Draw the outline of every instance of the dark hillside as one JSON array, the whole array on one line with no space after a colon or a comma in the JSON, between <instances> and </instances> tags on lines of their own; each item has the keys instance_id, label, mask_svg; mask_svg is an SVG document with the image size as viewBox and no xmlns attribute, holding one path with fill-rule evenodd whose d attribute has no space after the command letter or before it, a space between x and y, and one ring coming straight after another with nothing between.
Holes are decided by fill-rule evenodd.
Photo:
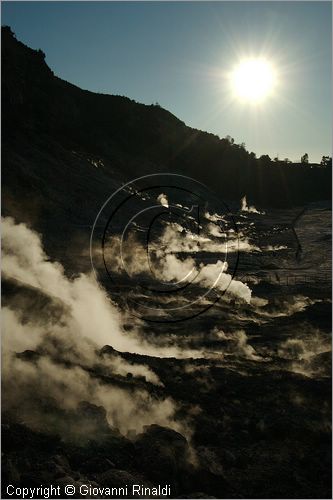
<instances>
[{"instance_id":1,"label":"dark hillside","mask_svg":"<svg viewBox=\"0 0 333 500\"><path fill-rule=\"evenodd\" d=\"M160 498L331 498L331 206L327 201L306 205L331 196L330 168L271 161L267 156L260 159L230 139L191 129L158 105L146 106L124 97L91 93L57 78L47 66L43 52L30 49L18 41L8 27L2 29L3 108L2 165L2 301L3 305L2 380L2 498L27 498L27 487L36 498ZM97 221L91 238L92 226L103 203L128 180L148 173L179 172L206 182L221 200L230 201L235 218L203 187L200 194L175 189L173 176L162 176L158 186L125 186ZM79 489L85 485L101 488L140 485L147 487L170 484L170 494L90 492ZM254 203L258 209L240 210L240 199L246 194L249 206ZM47 484L59 488L59 494L48 492Z\"/></svg>"},{"instance_id":2,"label":"dark hillside","mask_svg":"<svg viewBox=\"0 0 333 500\"><path fill-rule=\"evenodd\" d=\"M211 134L189 128L169 112L156 105L149 106L137 103L125 97L92 93L81 89L56 77L47 65L43 51L35 51L18 41L7 26L2 29L3 111L3 213L15 215L28 222L39 214L39 225L53 223L70 216L75 223L90 224L97 209L112 190L115 183L140 175L161 171L181 172L205 182L225 200L238 200L246 193L249 201L262 206L279 206L302 205L312 201L331 198L331 173L329 168L312 168L308 166L267 163L257 159L243 147ZM20 213L16 202L17 197L21 198ZM73 195L68 199L69 191Z\"/></svg>"}]
</instances>

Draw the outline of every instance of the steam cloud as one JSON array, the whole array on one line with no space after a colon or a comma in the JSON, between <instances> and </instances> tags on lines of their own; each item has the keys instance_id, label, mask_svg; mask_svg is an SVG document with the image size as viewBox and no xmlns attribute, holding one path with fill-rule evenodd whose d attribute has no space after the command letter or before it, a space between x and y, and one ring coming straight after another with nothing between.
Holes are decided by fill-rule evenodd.
<instances>
[{"instance_id":1,"label":"steam cloud","mask_svg":"<svg viewBox=\"0 0 333 500\"><path fill-rule=\"evenodd\" d=\"M85 400L105 408L109 424L125 434L130 430L141 431L146 424L157 423L188 433L174 418L177 407L174 401L168 397L156 399L144 387L136 386L129 391L112 383L105 384L91 374L91 368L98 367L103 374L110 375L131 373L134 377L143 377L152 384L163 386L158 377L147 365L127 363L113 355L101 358L97 355L98 349L105 344L110 344L119 351L159 354L176 350L150 345L135 335L123 331L121 314L99 286L93 277L82 274L71 280L65 276L63 267L58 262L50 262L42 247L40 237L24 224L16 224L12 218L4 218L3 223L3 277L21 287L20 299L9 303L3 310L3 378L6 395L5 399L6 410L19 413L31 427L38 427L48 420L30 405L39 404L45 398L54 400L59 408L67 410L76 408L80 401ZM32 362L16 354L27 350L37 353ZM45 297L43 305L39 307L37 299L29 302L29 293Z\"/></svg>"},{"instance_id":2,"label":"steam cloud","mask_svg":"<svg viewBox=\"0 0 333 500\"><path fill-rule=\"evenodd\" d=\"M206 265L196 262L191 256L181 260L176 253L195 253L200 250L211 251L226 249L226 245L216 244L207 237L190 233L184 234L185 230L177 223L167 224L157 243L150 244L150 251L155 260L153 270L157 279L170 282L174 281L181 282L192 281L192 283L208 289L212 287L249 303L251 299L251 290L248 285L233 279L231 275L226 272L228 267L227 263L219 260L215 263ZM116 236L110 237L107 254L108 265L115 271L119 273L123 272L125 263L126 272L132 277L143 273L151 274L151 264L154 259L148 262L146 248L132 235L125 241L121 242L120 237ZM249 244L245 241L243 246L251 248Z\"/></svg>"},{"instance_id":3,"label":"steam cloud","mask_svg":"<svg viewBox=\"0 0 333 500\"><path fill-rule=\"evenodd\" d=\"M166 195L162 193L157 197L157 200L162 206L169 207L168 199Z\"/></svg>"},{"instance_id":4,"label":"steam cloud","mask_svg":"<svg viewBox=\"0 0 333 500\"><path fill-rule=\"evenodd\" d=\"M67 278L61 263L50 261L43 249L40 236L23 224L16 224L12 218L4 218L3 223L3 276L20 290L13 300L9 299L3 310L3 377L5 392L5 409L19 415L30 427L39 429L43 426L50 432L54 431L54 420L39 409L40 401L51 399L63 411L75 411L83 400L105 408L108 424L126 434L131 431L140 432L146 424L155 423L173 428L188 436L191 432L187 424L176 420L177 404L168 396L152 396L148 384L153 385L163 391L163 383L152 369L145 364L130 362L121 357L121 352L144 354L153 356L207 357L207 353L199 349L189 349L183 345L174 345L172 336L164 343L160 340L153 343L144 339L134 327L129 333L122 328L126 319L92 275L81 274L71 279ZM190 250L200 243L209 243L210 239L199 234L199 241L187 234L184 239L175 236L175 228L168 225L153 249L157 261L156 274L162 280L187 280L197 272L196 284L209 288L220 274L217 287L247 304L251 299L251 290L246 284L232 279L227 272L227 264L220 261L209 265L198 264L191 256L181 260L174 252L186 248ZM249 344L244 329L228 333L218 330L211 333L221 345L220 351L209 355L233 354L256 362L264 359ZM265 299L253 298L252 311L263 319L293 314L311 305L314 301L297 295L294 301L269 305ZM293 353L292 370L310 370L308 363L310 355L322 352L318 342L314 345L292 340L280 345L278 355L287 358ZM134 275L147 271L147 252L132 236L123 247L123 256L128 271ZM119 273L123 269L118 247L120 243L119 236L110 240L112 264ZM126 377L129 372L135 385L127 389L116 383L117 377ZM58 419L57 425L63 434L73 436L77 431L75 427L67 426ZM104 356L99 355L99 349L108 343L115 349ZM110 379L108 383L91 374L94 370ZM295 364L295 357L305 359L305 364ZM85 429L83 425L80 432L95 432L94 428ZM19 353L30 350L29 360ZM146 386L138 381L145 380ZM42 302L35 299L42 296Z\"/></svg>"},{"instance_id":5,"label":"steam cloud","mask_svg":"<svg viewBox=\"0 0 333 500\"><path fill-rule=\"evenodd\" d=\"M266 212L261 212L258 210L253 206L249 206L247 205L247 201L246 194L241 200L241 211L243 212L254 213L264 215L265 213Z\"/></svg>"}]
</instances>

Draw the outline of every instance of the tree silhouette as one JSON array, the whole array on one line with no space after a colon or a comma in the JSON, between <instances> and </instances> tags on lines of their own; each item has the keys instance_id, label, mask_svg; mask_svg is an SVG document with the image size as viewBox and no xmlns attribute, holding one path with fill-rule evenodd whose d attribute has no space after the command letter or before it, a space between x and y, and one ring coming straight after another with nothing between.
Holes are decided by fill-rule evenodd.
<instances>
[{"instance_id":1,"label":"tree silhouette","mask_svg":"<svg viewBox=\"0 0 333 500\"><path fill-rule=\"evenodd\" d=\"M234 144L234 138L233 138L229 135L228 134L225 138L230 144Z\"/></svg>"},{"instance_id":2,"label":"tree silhouette","mask_svg":"<svg viewBox=\"0 0 333 500\"><path fill-rule=\"evenodd\" d=\"M307 153L305 153L301 158L301 163L304 164L308 164L309 162L309 158Z\"/></svg>"},{"instance_id":3,"label":"tree silhouette","mask_svg":"<svg viewBox=\"0 0 333 500\"><path fill-rule=\"evenodd\" d=\"M332 157L328 156L323 156L321 162L320 161L321 166L326 167L332 167Z\"/></svg>"},{"instance_id":4,"label":"tree silhouette","mask_svg":"<svg viewBox=\"0 0 333 500\"><path fill-rule=\"evenodd\" d=\"M260 164L264 166L270 166L270 165L272 161L269 155L265 154L266 155L261 155L258 161L259 161Z\"/></svg>"},{"instance_id":5,"label":"tree silhouette","mask_svg":"<svg viewBox=\"0 0 333 500\"><path fill-rule=\"evenodd\" d=\"M5 25L1 27L1 33L6 36L11 36L15 38L16 38L16 36L15 34L10 27L11 26Z\"/></svg>"}]
</instances>

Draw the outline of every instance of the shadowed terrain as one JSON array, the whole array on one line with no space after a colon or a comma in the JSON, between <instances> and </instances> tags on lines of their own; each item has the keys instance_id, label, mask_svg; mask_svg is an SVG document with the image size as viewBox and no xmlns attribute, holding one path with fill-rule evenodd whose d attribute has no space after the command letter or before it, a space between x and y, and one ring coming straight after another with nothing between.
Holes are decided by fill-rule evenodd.
<instances>
[{"instance_id":1,"label":"shadowed terrain","mask_svg":"<svg viewBox=\"0 0 333 500\"><path fill-rule=\"evenodd\" d=\"M78 88L54 76L46 64L44 52L32 50L16 40L9 28L2 28L3 86L2 212L3 216L3 311L5 335L3 339L2 496L7 499L6 484L29 487L74 484L78 492L81 485L90 484L98 488L140 484L150 487L170 484L172 498L331 498L331 218L329 169L289 165L264 165L242 147L214 135L191 129L160 106L144 106L125 97L96 94ZM161 220L152 235L151 256L155 274L147 277L144 226L134 223L122 249L128 272L121 269L119 239L131 211L125 212L107 237L104 256L115 280L109 280L98 258L96 268L97 281L91 269L90 238L93 222L105 199L128 180L144 174L170 172L186 174L206 183L220 199L226 201L233 215L210 212L206 205L201 215L198 233L168 219ZM204 313L188 321L151 323L142 319L130 302L148 299L162 319L175 320L182 314L165 309L175 303L195 312L207 300L203 295L215 278L217 265L227 259L228 266L221 273L227 285L213 290L219 301ZM192 265L200 271L204 262L210 272L197 277L183 295L148 295L143 286L180 280ZM152 204L191 206L191 196L172 199L172 192L157 188L155 193L132 191L136 211ZM94 250L99 258L100 241L93 238Z\"/></svg>"}]
</instances>

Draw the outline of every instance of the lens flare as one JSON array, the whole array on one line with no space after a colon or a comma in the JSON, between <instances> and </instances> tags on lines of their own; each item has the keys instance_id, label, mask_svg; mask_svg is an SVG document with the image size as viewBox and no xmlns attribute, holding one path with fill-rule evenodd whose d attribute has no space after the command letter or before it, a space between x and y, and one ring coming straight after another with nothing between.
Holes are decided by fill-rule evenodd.
<instances>
[{"instance_id":1,"label":"lens flare","mask_svg":"<svg viewBox=\"0 0 333 500\"><path fill-rule=\"evenodd\" d=\"M241 62L234 70L231 75L231 83L233 91L239 99L252 103L256 103L261 101L271 94L276 84L276 74L271 64L263 59L250 59Z\"/></svg>"}]
</instances>

